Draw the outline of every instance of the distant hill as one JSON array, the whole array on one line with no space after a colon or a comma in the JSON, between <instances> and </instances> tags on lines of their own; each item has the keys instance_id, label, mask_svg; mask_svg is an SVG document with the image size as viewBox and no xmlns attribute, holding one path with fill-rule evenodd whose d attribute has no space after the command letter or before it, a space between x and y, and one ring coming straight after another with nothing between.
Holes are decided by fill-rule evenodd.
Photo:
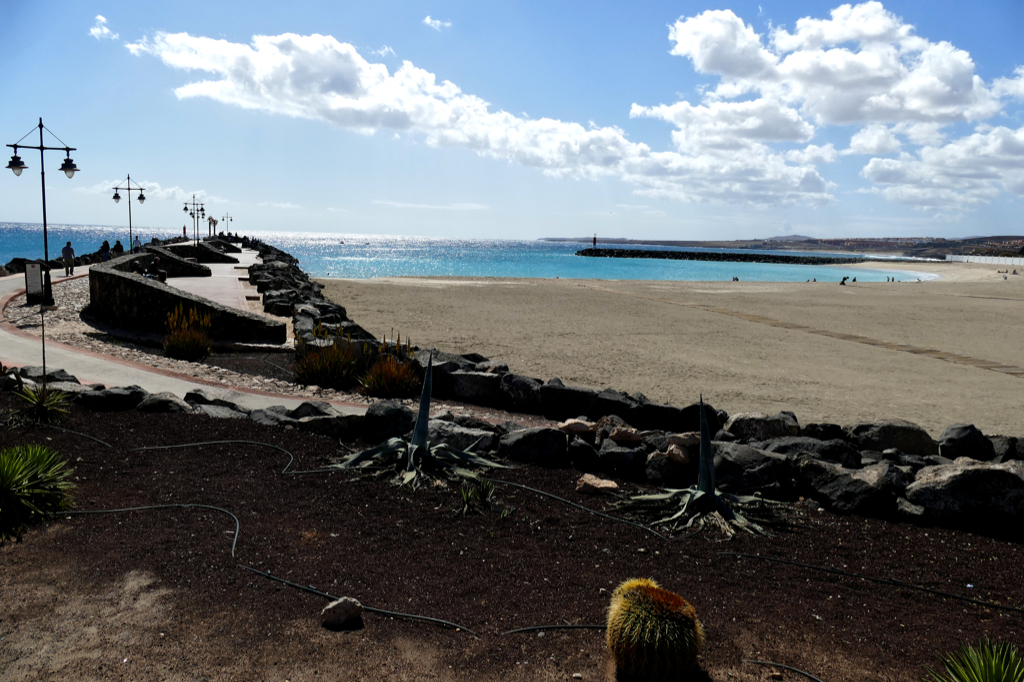
<instances>
[{"instance_id":1,"label":"distant hill","mask_svg":"<svg viewBox=\"0 0 1024 682\"><path fill-rule=\"evenodd\" d=\"M764 240L765 241L793 242L800 241L809 241L813 239L813 237L798 235L783 235L785 236L770 237Z\"/></svg>"}]
</instances>

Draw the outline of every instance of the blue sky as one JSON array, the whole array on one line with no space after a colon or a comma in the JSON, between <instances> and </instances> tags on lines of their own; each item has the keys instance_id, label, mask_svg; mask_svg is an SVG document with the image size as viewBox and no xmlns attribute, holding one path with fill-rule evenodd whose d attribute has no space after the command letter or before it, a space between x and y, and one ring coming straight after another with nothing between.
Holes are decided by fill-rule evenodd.
<instances>
[{"instance_id":1,"label":"blue sky","mask_svg":"<svg viewBox=\"0 0 1024 682\"><path fill-rule=\"evenodd\" d=\"M672 239L743 239L796 233L817 236L956 236L1024 233L1024 3L1014 2L761 3L623 2L131 3L130 2L0 2L6 47L0 53L0 131L6 145L31 130L39 118L69 146L82 172L69 181L57 172L60 154L47 155L48 218L55 223L126 225L126 203L114 204L109 188L128 174L148 188L146 205L132 208L135 225L171 229L186 222L181 203L195 193L215 218L230 214L238 231L281 230L503 238L588 235ZM0 175L0 222L40 222L38 152L24 151L27 173Z\"/></svg>"}]
</instances>

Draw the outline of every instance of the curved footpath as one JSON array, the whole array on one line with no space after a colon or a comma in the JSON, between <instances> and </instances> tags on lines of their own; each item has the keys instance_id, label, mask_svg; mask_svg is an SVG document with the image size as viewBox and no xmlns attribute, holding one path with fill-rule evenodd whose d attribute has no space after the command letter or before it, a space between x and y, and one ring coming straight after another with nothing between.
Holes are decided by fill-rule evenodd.
<instances>
[{"instance_id":1,"label":"curved footpath","mask_svg":"<svg viewBox=\"0 0 1024 682\"><path fill-rule=\"evenodd\" d=\"M100 383L109 387L137 385L152 393L169 392L182 398L190 391L202 388L214 397L235 403L249 410L264 409L273 405L282 405L293 408L310 399L228 386L218 382L210 382L164 370L51 341L46 341L46 364L48 369L63 369L78 378L83 384ZM19 329L0 316L0 362L5 366L38 366L42 364L41 346L39 337ZM18 274L0 278L0 312L4 311L24 290L24 274ZM364 414L367 406L333 401L332 406L343 415ZM69 278L54 276L54 285ZM87 276L88 266L77 269L87 271L74 278Z\"/></svg>"}]
</instances>

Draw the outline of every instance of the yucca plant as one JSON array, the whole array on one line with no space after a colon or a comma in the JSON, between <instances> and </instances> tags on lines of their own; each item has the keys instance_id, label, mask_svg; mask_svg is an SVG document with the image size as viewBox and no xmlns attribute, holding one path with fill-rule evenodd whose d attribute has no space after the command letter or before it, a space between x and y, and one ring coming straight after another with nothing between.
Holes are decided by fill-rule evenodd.
<instances>
[{"instance_id":1,"label":"yucca plant","mask_svg":"<svg viewBox=\"0 0 1024 682\"><path fill-rule=\"evenodd\" d=\"M686 489L666 489L662 492L631 497L628 501L617 506L617 509L638 511L643 514L660 516L651 525L664 525L674 531L694 527L715 526L730 537L739 529L754 534L767 534L762 527L746 518L738 512L737 508L759 506L766 504L760 498L736 496L718 493L715 485L714 454L702 396L700 402L700 451L697 485Z\"/></svg>"},{"instance_id":2,"label":"yucca plant","mask_svg":"<svg viewBox=\"0 0 1024 682\"><path fill-rule=\"evenodd\" d=\"M995 644L984 637L976 647L961 644L959 650L945 654L937 654L945 671L941 673L926 668L932 682L1024 682L1024 661L1019 657L1017 648L1009 643Z\"/></svg>"},{"instance_id":3,"label":"yucca plant","mask_svg":"<svg viewBox=\"0 0 1024 682\"><path fill-rule=\"evenodd\" d=\"M41 422L49 422L58 419L67 413L71 399L71 395L65 392L48 388L44 383L33 386L23 386L14 393L29 405L22 411L31 418Z\"/></svg>"},{"instance_id":4,"label":"yucca plant","mask_svg":"<svg viewBox=\"0 0 1024 682\"><path fill-rule=\"evenodd\" d=\"M414 396L419 384L419 378L413 363L391 355L383 355L377 361L363 376L360 381L364 393L370 396L384 398L400 398Z\"/></svg>"},{"instance_id":5,"label":"yucca plant","mask_svg":"<svg viewBox=\"0 0 1024 682\"><path fill-rule=\"evenodd\" d=\"M66 479L72 472L56 451L44 446L30 444L11 447L0 451L0 543L12 538L20 539L28 525L69 507L73 484Z\"/></svg>"},{"instance_id":6,"label":"yucca plant","mask_svg":"<svg viewBox=\"0 0 1024 682\"><path fill-rule=\"evenodd\" d=\"M693 606L677 594L661 588L655 581L647 579L631 579L620 584L613 592L607 617L606 644L616 666L617 679L621 681L632 680L648 682L684 682L698 667L697 658L704 644L704 630Z\"/></svg>"},{"instance_id":7,"label":"yucca plant","mask_svg":"<svg viewBox=\"0 0 1024 682\"><path fill-rule=\"evenodd\" d=\"M395 482L399 485L410 485L414 490L426 482L442 484L442 477L454 476L469 479L476 479L476 473L471 469L508 468L471 452L476 443L465 450L460 450L444 443L433 445L428 444L428 431L429 413L432 385L432 354L425 372L418 413L411 441L407 442L399 438L393 438L373 448L349 456L335 466L346 469L355 469L359 468L398 472Z\"/></svg>"},{"instance_id":8,"label":"yucca plant","mask_svg":"<svg viewBox=\"0 0 1024 682\"><path fill-rule=\"evenodd\" d=\"M167 331L163 344L165 354L169 357L194 362L199 361L209 355L212 346L209 336L211 325L211 317L209 313L202 314L194 307L186 311L180 303L172 312L167 315L166 327Z\"/></svg>"}]
</instances>

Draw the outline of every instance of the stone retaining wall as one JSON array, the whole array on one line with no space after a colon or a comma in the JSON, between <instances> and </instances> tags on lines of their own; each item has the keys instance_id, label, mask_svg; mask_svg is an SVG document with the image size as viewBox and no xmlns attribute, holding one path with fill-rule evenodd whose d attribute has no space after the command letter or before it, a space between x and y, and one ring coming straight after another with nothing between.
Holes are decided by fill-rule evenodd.
<instances>
[{"instance_id":1,"label":"stone retaining wall","mask_svg":"<svg viewBox=\"0 0 1024 682\"><path fill-rule=\"evenodd\" d=\"M215 340L230 340L260 343L283 344L287 337L287 324L251 313L230 308L131 272L132 265L137 259L147 264L159 253L162 265L169 277L182 276L201 276L199 269L210 275L209 269L201 265L189 262L161 247L148 247L143 254L127 255L117 259L94 265L90 269L90 303L88 315L106 323L125 329L155 333L164 333L167 314L180 305L211 316L211 338Z\"/></svg>"},{"instance_id":2,"label":"stone retaining wall","mask_svg":"<svg viewBox=\"0 0 1024 682\"><path fill-rule=\"evenodd\" d=\"M224 263L239 263L237 259L222 252L205 242L200 242L198 246L188 243L169 245L163 248L171 250L180 257L185 258L194 258L200 263L207 263L211 262Z\"/></svg>"}]
</instances>

